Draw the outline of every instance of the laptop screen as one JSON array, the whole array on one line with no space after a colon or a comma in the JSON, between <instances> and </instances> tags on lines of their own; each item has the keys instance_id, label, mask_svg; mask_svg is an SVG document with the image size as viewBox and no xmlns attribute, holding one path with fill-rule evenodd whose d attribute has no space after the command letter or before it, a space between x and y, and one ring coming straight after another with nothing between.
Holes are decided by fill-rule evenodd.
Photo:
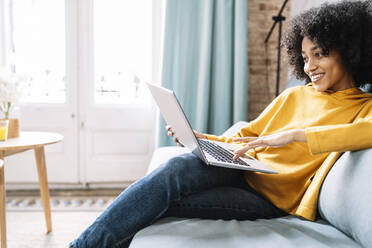
<instances>
[{"instance_id":1,"label":"laptop screen","mask_svg":"<svg viewBox=\"0 0 372 248\"><path fill-rule=\"evenodd\" d=\"M161 113L168 125L172 125L172 130L175 132L176 136L184 146L191 150L193 153L206 162L204 155L201 151L199 145L192 128L184 113L182 108L179 103L173 91L167 89L162 87L156 86L151 84L147 84L152 94L154 99L158 106Z\"/></svg>"}]
</instances>

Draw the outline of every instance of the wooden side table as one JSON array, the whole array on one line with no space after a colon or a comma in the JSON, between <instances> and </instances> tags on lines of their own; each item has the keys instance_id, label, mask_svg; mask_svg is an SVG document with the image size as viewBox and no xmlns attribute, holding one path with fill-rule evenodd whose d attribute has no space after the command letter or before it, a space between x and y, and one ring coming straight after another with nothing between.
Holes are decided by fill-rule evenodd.
<instances>
[{"instance_id":1,"label":"wooden side table","mask_svg":"<svg viewBox=\"0 0 372 248\"><path fill-rule=\"evenodd\" d=\"M46 221L47 233L51 232L52 230L49 190L47 178L47 173L45 159L45 153L44 146L47 145L57 143L63 140L63 136L57 133L45 132L21 132L19 137L10 139L4 142L0 142L0 224L1 244L1 248L6 248L6 216L5 212L6 208L6 195L4 177L4 166L2 161L5 157L32 149L34 150L35 157L37 168L40 187L40 192Z\"/></svg>"}]
</instances>

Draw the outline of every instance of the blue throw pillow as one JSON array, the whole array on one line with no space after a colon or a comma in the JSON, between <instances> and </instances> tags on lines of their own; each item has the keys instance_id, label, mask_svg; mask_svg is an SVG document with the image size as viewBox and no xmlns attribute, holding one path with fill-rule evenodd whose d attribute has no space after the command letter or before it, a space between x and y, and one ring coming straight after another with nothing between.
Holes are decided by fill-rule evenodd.
<instances>
[{"instance_id":1,"label":"blue throw pillow","mask_svg":"<svg viewBox=\"0 0 372 248\"><path fill-rule=\"evenodd\" d=\"M321 216L331 224L351 237L365 247L371 247L372 243L372 149L368 149L357 151L344 153L336 162L328 174L321 188L319 197L318 208Z\"/></svg>"}]
</instances>

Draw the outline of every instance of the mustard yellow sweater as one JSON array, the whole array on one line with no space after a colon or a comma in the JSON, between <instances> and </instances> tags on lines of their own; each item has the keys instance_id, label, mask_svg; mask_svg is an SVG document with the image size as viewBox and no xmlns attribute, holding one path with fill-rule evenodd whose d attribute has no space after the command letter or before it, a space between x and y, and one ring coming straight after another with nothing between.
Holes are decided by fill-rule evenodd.
<instances>
[{"instance_id":1,"label":"mustard yellow sweater","mask_svg":"<svg viewBox=\"0 0 372 248\"><path fill-rule=\"evenodd\" d=\"M372 147L372 94L362 92L360 89L354 88L335 92L331 91L319 92L314 89L312 84L287 89L267 107L258 118L251 122L232 137L206 135L208 139L226 142L232 142L233 137L262 136L293 129L305 129L307 142L295 142L280 148L258 148L247 151L259 160L277 170L280 174L268 174L256 172L244 172L248 184L267 198L278 207L290 214L300 216L309 220L315 220L319 190L324 179L330 169L343 151L362 149Z\"/></svg>"}]
</instances>

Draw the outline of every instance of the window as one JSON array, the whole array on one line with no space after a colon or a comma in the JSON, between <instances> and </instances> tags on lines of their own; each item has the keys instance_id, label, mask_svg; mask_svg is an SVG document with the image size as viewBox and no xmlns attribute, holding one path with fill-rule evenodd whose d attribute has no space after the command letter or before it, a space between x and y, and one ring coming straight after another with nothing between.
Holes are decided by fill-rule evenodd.
<instances>
[{"instance_id":1,"label":"window","mask_svg":"<svg viewBox=\"0 0 372 248\"><path fill-rule=\"evenodd\" d=\"M66 102L65 85L65 9L64 0L5 0L4 4L5 28L3 32L5 47L6 66L11 67L14 72L28 77L24 92L24 102L61 103Z\"/></svg>"},{"instance_id":2,"label":"window","mask_svg":"<svg viewBox=\"0 0 372 248\"><path fill-rule=\"evenodd\" d=\"M146 0L126 1L108 0L94 0L94 25L95 89L95 103L104 104L112 104L143 103L149 99L143 83L146 81L151 81L151 72L152 60L151 56L152 32L152 0Z\"/></svg>"},{"instance_id":3,"label":"window","mask_svg":"<svg viewBox=\"0 0 372 248\"><path fill-rule=\"evenodd\" d=\"M68 42L80 42L71 39L79 39L80 36L66 31L66 24L72 21L65 17L71 16L73 12L79 13L76 8L88 6L88 1L52 0L0 0L4 5L2 12L5 17L4 28L1 34L3 42L3 52L6 58L3 63L17 73L25 75L30 79L26 83L23 101L27 103L65 103L68 84L67 79L72 77L66 74L66 66L69 62L67 58L74 58L79 61L79 51L65 48ZM92 0L93 6L92 20L85 20L80 15L72 25L79 26L78 22L92 22L93 32L92 54L94 69L82 72L95 74L84 78L94 78L94 93L94 104L148 104L150 98L144 85L146 81L150 82L152 74L152 0L123 1L119 0ZM65 8L69 3L74 8Z\"/></svg>"}]
</instances>

